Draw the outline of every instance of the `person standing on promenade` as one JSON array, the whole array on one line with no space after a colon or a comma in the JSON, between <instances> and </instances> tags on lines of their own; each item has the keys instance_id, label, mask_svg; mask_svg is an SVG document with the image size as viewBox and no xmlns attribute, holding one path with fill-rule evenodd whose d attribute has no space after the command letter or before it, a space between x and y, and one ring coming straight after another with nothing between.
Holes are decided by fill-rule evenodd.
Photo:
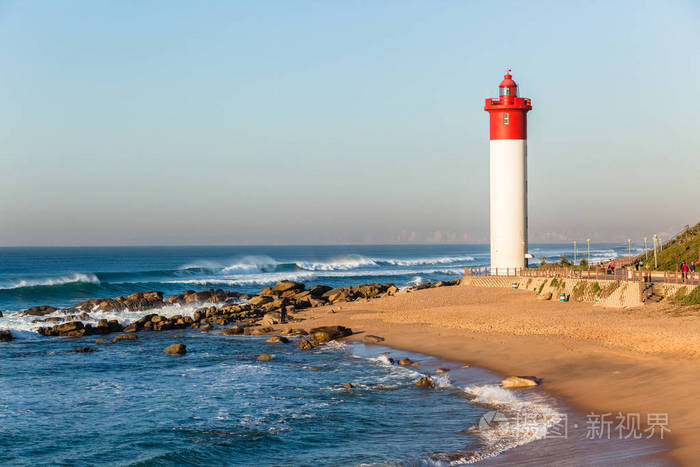
<instances>
[{"instance_id":1,"label":"person standing on promenade","mask_svg":"<svg viewBox=\"0 0 700 467\"><path fill-rule=\"evenodd\" d=\"M689 267L686 262L687 261L683 261L680 268L682 275L683 284L684 283L686 283L688 278Z\"/></svg>"}]
</instances>

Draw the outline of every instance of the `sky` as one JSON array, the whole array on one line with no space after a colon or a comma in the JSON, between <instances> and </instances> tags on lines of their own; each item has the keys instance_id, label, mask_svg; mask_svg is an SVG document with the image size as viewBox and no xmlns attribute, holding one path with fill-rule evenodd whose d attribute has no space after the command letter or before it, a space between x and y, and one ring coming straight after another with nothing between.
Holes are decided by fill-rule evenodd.
<instances>
[{"instance_id":1,"label":"sky","mask_svg":"<svg viewBox=\"0 0 700 467\"><path fill-rule=\"evenodd\" d=\"M522 96L532 98L533 108L528 117L529 242L636 241L654 233L669 234L700 221L700 3L696 1L354 1L69 1L0 1L0 246L37 245L335 244L370 243L485 243L489 236L488 114L483 110L484 98L496 96L505 68L512 68Z\"/></svg>"}]
</instances>

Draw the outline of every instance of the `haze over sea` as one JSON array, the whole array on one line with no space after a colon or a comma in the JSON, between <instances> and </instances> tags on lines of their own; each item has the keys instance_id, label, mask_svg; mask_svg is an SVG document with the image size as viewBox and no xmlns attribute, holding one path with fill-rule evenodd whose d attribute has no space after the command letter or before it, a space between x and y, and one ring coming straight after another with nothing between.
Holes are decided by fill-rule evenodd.
<instances>
[{"instance_id":1,"label":"haze over sea","mask_svg":"<svg viewBox=\"0 0 700 467\"><path fill-rule=\"evenodd\" d=\"M469 432L494 405L501 410L526 410L552 424L562 413L544 394L533 390L527 397L498 388L498 377L482 369L455 370L436 379L440 390L427 392L414 384L423 373L444 363L430 357L401 352L421 361L420 368L397 367L381 354L389 349L355 343L321 345L310 352L300 352L295 345L265 345L261 336L232 337L192 330L140 333L137 341L106 345L89 354L69 353L78 346L95 346L95 336L72 339L40 337L33 316L19 316L20 310L36 305L67 306L86 299L124 295L138 291L159 290L170 296L188 289L223 288L251 294L282 279L334 286L390 281L400 287L461 278L464 266L488 264L488 245L413 245L405 246L325 246L0 248L0 329L10 329L17 338L3 346L0 363L0 463L4 465L62 464L66 465L103 464L172 465L177 464L248 465L447 465L448 459L477 460L545 436L540 427L527 433ZM137 312L91 313L90 323L105 318L131 323L151 311ZM603 244L591 249L592 261L626 253L626 245ZM558 258L569 246L531 245L536 257ZM188 354L180 358L162 354L161 349L175 341L188 345ZM193 314L195 307L170 305L156 312L164 315ZM275 354L272 362L256 362L255 357L264 351ZM342 387L351 381L353 390Z\"/></svg>"}]
</instances>

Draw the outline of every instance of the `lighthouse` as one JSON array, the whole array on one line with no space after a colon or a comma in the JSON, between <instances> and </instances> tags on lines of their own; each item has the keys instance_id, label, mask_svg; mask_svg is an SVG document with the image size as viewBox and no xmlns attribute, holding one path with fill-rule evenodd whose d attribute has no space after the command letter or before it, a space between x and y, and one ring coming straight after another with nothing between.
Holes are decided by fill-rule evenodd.
<instances>
[{"instance_id":1,"label":"lighthouse","mask_svg":"<svg viewBox=\"0 0 700 467\"><path fill-rule=\"evenodd\" d=\"M519 97L517 84L513 81L509 68L499 86L499 98L486 98L484 110L489 113L490 123L490 238L491 274L506 274L506 271L527 267L528 250L527 187L527 114L532 108L530 99Z\"/></svg>"}]
</instances>

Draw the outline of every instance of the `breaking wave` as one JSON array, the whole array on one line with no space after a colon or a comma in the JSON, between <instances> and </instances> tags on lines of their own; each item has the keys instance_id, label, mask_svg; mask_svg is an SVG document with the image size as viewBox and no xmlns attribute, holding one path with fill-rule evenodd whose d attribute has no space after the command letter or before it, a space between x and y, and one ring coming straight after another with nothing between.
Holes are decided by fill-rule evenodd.
<instances>
[{"instance_id":1,"label":"breaking wave","mask_svg":"<svg viewBox=\"0 0 700 467\"><path fill-rule=\"evenodd\" d=\"M14 283L4 287L0 287L0 290L8 290L33 287L46 287L76 283L100 284L100 281L95 274L77 273L55 277L28 279L22 279Z\"/></svg>"}]
</instances>

